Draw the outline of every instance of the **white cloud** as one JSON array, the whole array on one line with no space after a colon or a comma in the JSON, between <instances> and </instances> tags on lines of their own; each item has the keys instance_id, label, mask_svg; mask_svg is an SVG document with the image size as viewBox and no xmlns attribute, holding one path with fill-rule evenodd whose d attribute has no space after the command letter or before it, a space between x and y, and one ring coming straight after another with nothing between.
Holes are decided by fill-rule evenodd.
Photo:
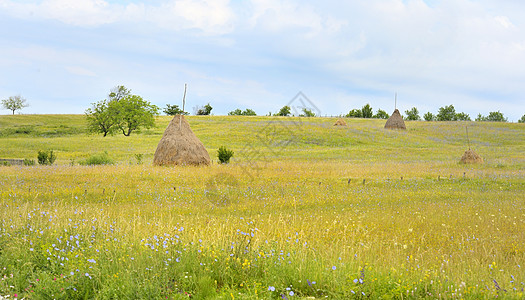
<instances>
[{"instance_id":1,"label":"white cloud","mask_svg":"<svg viewBox=\"0 0 525 300\"><path fill-rule=\"evenodd\" d=\"M176 31L190 29L197 29L206 34L224 34L232 31L233 27L234 13L230 7L229 0L173 0L162 2L159 6L147 3L131 3L126 5L112 4L108 1L100 0L45 0L40 3L19 3L15 1L1 0L0 7L14 16L30 20L35 18L57 20L66 24L83 27L92 27L121 22L131 22L137 24L149 22L162 28Z\"/></svg>"}]
</instances>

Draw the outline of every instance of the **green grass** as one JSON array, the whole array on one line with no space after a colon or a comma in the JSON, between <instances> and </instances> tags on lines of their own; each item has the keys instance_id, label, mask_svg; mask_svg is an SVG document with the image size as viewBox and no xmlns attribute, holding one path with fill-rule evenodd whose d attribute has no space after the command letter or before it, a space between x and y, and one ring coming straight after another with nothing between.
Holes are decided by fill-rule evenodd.
<instances>
[{"instance_id":1,"label":"green grass","mask_svg":"<svg viewBox=\"0 0 525 300\"><path fill-rule=\"evenodd\" d=\"M207 148L215 163L208 167L152 167L151 162L157 144L171 118L159 117L155 128L127 137L117 135L104 138L85 134L84 116L0 116L0 158L35 158L38 149L53 150L58 154L55 166L0 167L0 295L30 299L188 299L267 299L295 298L364 299L460 299L523 298L525 285L525 126L521 124L445 122L407 122L408 131L383 130L381 120L347 119L348 128L334 128L330 118L222 117L187 117L193 130ZM468 123L472 148L485 158L483 165L462 165L457 162L468 147L464 132ZM106 151L116 166L80 166L77 162ZM217 165L217 149L223 145L236 152L229 165ZM33 126L31 133L15 132L25 126ZM69 128L67 132L50 134L60 126ZM143 154L143 165L136 165L136 154Z\"/></svg>"}]
</instances>

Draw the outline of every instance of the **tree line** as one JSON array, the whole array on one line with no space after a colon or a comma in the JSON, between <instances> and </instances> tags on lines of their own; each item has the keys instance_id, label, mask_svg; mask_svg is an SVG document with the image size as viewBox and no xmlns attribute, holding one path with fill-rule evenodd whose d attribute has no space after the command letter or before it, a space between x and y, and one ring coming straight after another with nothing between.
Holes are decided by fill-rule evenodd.
<instances>
[{"instance_id":1,"label":"tree line","mask_svg":"<svg viewBox=\"0 0 525 300\"><path fill-rule=\"evenodd\" d=\"M85 113L88 125L88 131L92 133L100 133L105 136L119 132L128 137L133 131L138 131L142 128L150 128L154 126L155 116L159 115L159 108L137 95L132 94L131 90L121 85L110 90L107 99L92 103L90 108L86 109ZM427 112L421 118L419 110L415 107L405 111L404 120L447 121L473 121L467 113L456 111L453 105L438 108L437 113ZM370 103L362 107L350 110L344 117L353 118L366 118L387 119L391 116L385 111L380 108L374 113ZM1 100L2 108L12 110L12 114L28 106L27 100L19 95ZM486 115L478 114L474 121L509 122L507 118L499 111L493 111ZM177 105L167 104L163 111L166 115L189 115ZM243 110L238 108L227 114L231 116L257 116L256 112L252 109L247 108ZM194 115L210 115L213 108L208 102L206 105L194 107ZM274 114L268 112L267 116L292 116L291 107L287 105ZM316 117L317 115L308 108L303 108L299 117ZM517 122L525 124L525 114Z\"/></svg>"}]
</instances>

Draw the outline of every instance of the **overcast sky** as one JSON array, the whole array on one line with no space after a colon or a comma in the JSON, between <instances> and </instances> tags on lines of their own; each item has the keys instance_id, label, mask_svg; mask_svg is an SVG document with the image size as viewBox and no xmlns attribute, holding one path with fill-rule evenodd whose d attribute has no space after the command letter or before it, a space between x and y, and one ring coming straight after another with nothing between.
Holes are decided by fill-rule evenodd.
<instances>
[{"instance_id":1,"label":"overcast sky","mask_svg":"<svg viewBox=\"0 0 525 300\"><path fill-rule=\"evenodd\" d=\"M216 115L225 114L236 108L252 108L260 115L277 111L301 91L326 115L346 114L351 108L359 108L368 103L376 110L380 108L390 113L394 110L394 94L398 94L398 108L403 112L414 106L423 114L428 111L435 113L442 106L453 104L457 112L467 112L473 120L477 115L499 110L513 122L525 114L525 0L322 0L231 0L0 0L0 99L19 94L31 104L22 113L82 113L94 102L104 99L112 87L121 84L161 108L168 104L181 104L184 83L188 84L187 111L193 112L193 107L210 103ZM3 115L11 112L0 109Z\"/></svg>"}]
</instances>

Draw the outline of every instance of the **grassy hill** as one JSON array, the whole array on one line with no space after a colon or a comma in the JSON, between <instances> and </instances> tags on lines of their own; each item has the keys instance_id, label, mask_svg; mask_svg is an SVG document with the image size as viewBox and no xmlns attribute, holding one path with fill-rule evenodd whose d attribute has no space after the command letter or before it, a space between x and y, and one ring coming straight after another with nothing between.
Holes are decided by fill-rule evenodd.
<instances>
[{"instance_id":1,"label":"grassy hill","mask_svg":"<svg viewBox=\"0 0 525 300\"><path fill-rule=\"evenodd\" d=\"M302 299L524 299L525 281L525 124L470 122L406 122L407 131L384 130L382 120L347 119L348 127L333 127L335 119L225 116L187 117L193 130L206 147L215 163L207 167L153 167L151 163L157 144L171 118L159 117L155 128L128 137L89 135L85 132L85 118L80 115L0 115L0 158L35 158L38 150L55 150L58 156L57 164L52 166L0 166L0 296L7 298L46 299ZM471 147L484 158L485 164L465 165L458 163L467 146L465 128L468 124ZM80 166L78 161L104 151L118 163L110 166ZM223 145L235 151L232 164L217 165L216 150ZM145 155L144 163L137 166L135 154Z\"/></svg>"},{"instance_id":2,"label":"grassy hill","mask_svg":"<svg viewBox=\"0 0 525 300\"><path fill-rule=\"evenodd\" d=\"M223 145L235 151L234 159L238 162L243 162L245 152L254 151L260 156L274 160L334 160L358 163L394 162L405 163L421 162L456 163L468 146L464 127L469 126L470 146L487 161L483 168L497 167L518 170L525 168L525 128L524 124L479 122L433 122L407 121L407 131L383 130L384 120L347 119L348 127L332 127L335 120L330 118L300 118L221 116L188 116L193 130L208 150L211 158L216 160L216 150ZM89 135L86 131L85 117L81 115L0 115L0 158L35 158L38 150L52 149L58 153L58 164L67 164L74 160L83 159L95 153L107 151L112 158L122 163L132 160L135 154L143 154L146 163L151 162L158 142L171 118L166 116L157 117L156 127L128 137L118 134L113 136Z\"/></svg>"}]
</instances>

